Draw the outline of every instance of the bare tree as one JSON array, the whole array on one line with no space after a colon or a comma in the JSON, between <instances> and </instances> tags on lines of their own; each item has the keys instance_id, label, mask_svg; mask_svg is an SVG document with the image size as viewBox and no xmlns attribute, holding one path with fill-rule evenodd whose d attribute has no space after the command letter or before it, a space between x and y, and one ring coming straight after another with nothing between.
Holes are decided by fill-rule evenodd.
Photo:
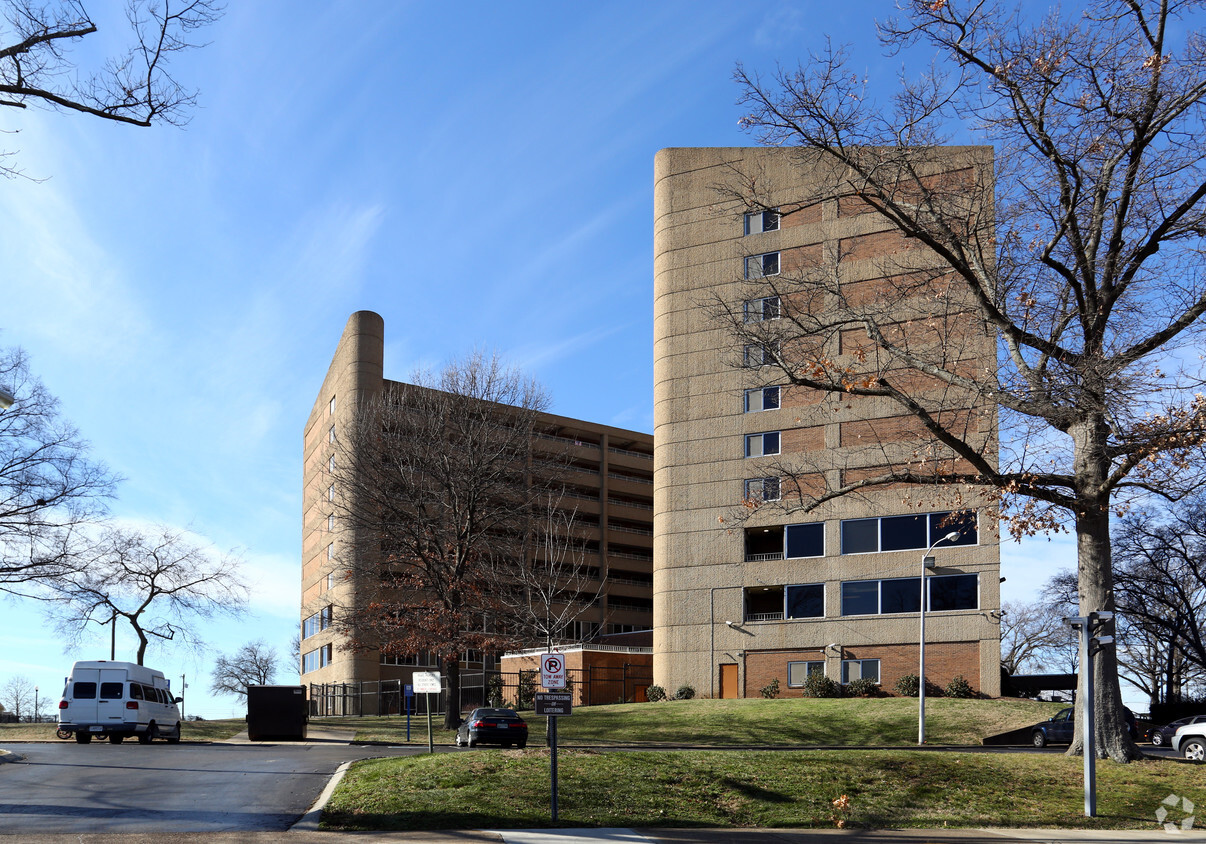
<instances>
[{"instance_id":1,"label":"bare tree","mask_svg":"<svg viewBox=\"0 0 1206 844\"><path fill-rule=\"evenodd\" d=\"M211 691L216 694L224 694L246 698L248 685L264 685L272 683L278 669L278 654L261 639L244 645L229 658L221 655L217 658L212 675Z\"/></svg>"},{"instance_id":2,"label":"bare tree","mask_svg":"<svg viewBox=\"0 0 1206 844\"><path fill-rule=\"evenodd\" d=\"M142 665L151 637L196 644L201 641L190 629L189 624L221 615L239 616L246 604L248 590L240 575L240 559L231 554L219 555L193 542L182 533L165 527L154 534L111 527L82 553L80 571L53 585L52 606L47 611L57 629L71 642L79 642L91 624L106 625L122 618L132 629L138 641L136 662Z\"/></svg>"},{"instance_id":3,"label":"bare tree","mask_svg":"<svg viewBox=\"0 0 1206 844\"><path fill-rule=\"evenodd\" d=\"M0 688L0 703L4 704L4 708L12 712L18 721L23 717L29 717L34 714L35 692L35 685L28 677L17 675L6 680Z\"/></svg>"},{"instance_id":4,"label":"bare tree","mask_svg":"<svg viewBox=\"0 0 1206 844\"><path fill-rule=\"evenodd\" d=\"M763 344L782 380L842 400L887 402L914 417L927 447L886 449L883 471L823 479L822 490L802 484L802 508L867 488L896 484L963 485L1001 497L1015 535L1071 526L1077 536L1080 613L1114 610L1110 514L1137 496L1180 497L1201 483L1206 406L1197 352L1206 300L1201 254L1206 222L1206 150L1199 141L1206 93L1206 42L1177 21L1197 4L1175 0L1099 0L1065 15L1056 10L1034 25L1016 8L996 3L908 0L904 17L879 26L880 40L888 51L926 45L936 52L934 68L902 84L888 109L873 103L841 50L831 50L768 81L737 68L749 113L743 122L767 144L795 146L825 192L903 236L899 252L873 296L858 285L842 287L842 259L811 261L774 279L785 313L774 322L729 321L739 344ZM1101 754L1124 762L1140 755L1125 731L1115 651L1104 647L1095 658L1096 745ZM998 338L998 365L975 367L960 349L979 331ZM955 131L995 146L993 168L974 149L953 154L941 148ZM1000 408L1000 460L995 438L964 409ZM737 189L748 209L770 207L752 173Z\"/></svg>"},{"instance_id":5,"label":"bare tree","mask_svg":"<svg viewBox=\"0 0 1206 844\"><path fill-rule=\"evenodd\" d=\"M24 108L32 104L56 110L76 111L111 121L146 127L158 121L179 126L186 122L197 94L183 87L168 70L172 56L199 45L191 40L199 29L216 21L222 7L212 0L134 0L127 5L126 16L133 42L123 54L111 57L98 69L90 73L78 70L66 55L69 45L99 31L80 0L66 0L48 6L38 0L5 0L0 36L0 106ZM5 161L13 153L0 153L0 174L14 176L20 172Z\"/></svg>"},{"instance_id":6,"label":"bare tree","mask_svg":"<svg viewBox=\"0 0 1206 844\"><path fill-rule=\"evenodd\" d=\"M1147 681L1140 687L1149 693L1154 703L1178 701L1183 684L1206 669L1206 523L1206 500L1199 496L1171 505L1162 520L1138 512L1123 519L1114 532L1114 551L1117 561L1117 602L1131 629L1127 641L1134 640L1136 652L1132 661L1146 668L1140 675Z\"/></svg>"},{"instance_id":7,"label":"bare tree","mask_svg":"<svg viewBox=\"0 0 1206 844\"><path fill-rule=\"evenodd\" d=\"M604 586L601 571L586 564L585 544L576 534L577 509L565 506L563 492L551 488L542 510L534 510L535 523L529 531L530 548L521 554L503 559L496 573L496 596L506 620L506 629L523 642L542 642L546 648L568 641L571 625L599 602Z\"/></svg>"},{"instance_id":8,"label":"bare tree","mask_svg":"<svg viewBox=\"0 0 1206 844\"><path fill-rule=\"evenodd\" d=\"M1058 653L1066 648L1069 638L1069 629L1056 608L1042 601L1028 603L1006 603L1002 605L1001 631L1002 667L1011 676L1025 669L1043 671L1054 662L1060 661Z\"/></svg>"},{"instance_id":9,"label":"bare tree","mask_svg":"<svg viewBox=\"0 0 1206 844\"><path fill-rule=\"evenodd\" d=\"M0 386L15 398L11 407L0 410L0 590L29 596L39 584L59 580L74 571L77 530L103 515L117 480L104 465L88 458L88 444L60 414L57 400L29 370L27 358L19 347L0 350Z\"/></svg>"},{"instance_id":10,"label":"bare tree","mask_svg":"<svg viewBox=\"0 0 1206 844\"><path fill-rule=\"evenodd\" d=\"M413 384L387 383L383 395L369 402L337 438L332 472L340 524L362 536L361 542L341 543L338 560L353 585L351 602L339 608L333 623L349 637L353 647L399 656L431 651L442 659L449 697L445 727L459 724L460 659L467 650L497 651L516 641L506 628L494 575L505 562L525 553L532 513L542 499L540 478L532 471L532 445L538 414L549 402L539 385L494 357L476 353L435 373L417 372Z\"/></svg>"}]
</instances>

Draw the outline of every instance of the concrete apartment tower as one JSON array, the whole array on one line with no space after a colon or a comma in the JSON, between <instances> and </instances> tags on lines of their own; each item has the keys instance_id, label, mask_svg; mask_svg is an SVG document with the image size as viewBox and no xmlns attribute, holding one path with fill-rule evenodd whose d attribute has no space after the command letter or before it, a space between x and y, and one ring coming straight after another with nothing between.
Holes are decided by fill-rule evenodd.
<instances>
[{"instance_id":1,"label":"concrete apartment tower","mask_svg":"<svg viewBox=\"0 0 1206 844\"><path fill-rule=\"evenodd\" d=\"M341 572L338 561L342 553L372 553L372 538L341 524L337 515L343 508L345 492L332 477L336 439L361 408L387 390L404 386L384 377L384 321L377 313L362 311L350 315L304 428L301 639L302 681L315 687L310 700L318 700L324 714L354 711L350 699L367 715L386 710L386 695L342 688L356 684L409 683L414 670L441 670L433 653L386 657L374 651L356 651L331 625L333 613L363 605L357 598L358 583ZM647 633L652 628L653 437L649 434L543 413L537 419L535 448L565 454L567 474L565 500L576 512L576 527L592 582L601 586L598 598L572 625L567 641L588 642L602 636ZM497 670L499 654L471 654L462 659L462 674ZM399 698L395 692L389 705L396 708Z\"/></svg>"},{"instance_id":2,"label":"concrete apartment tower","mask_svg":"<svg viewBox=\"0 0 1206 844\"><path fill-rule=\"evenodd\" d=\"M685 682L710 697L757 697L761 688L777 678L783 696L799 695L805 679L817 671L840 683L869 676L890 694L897 679L918 672L920 571L927 542L950 531L948 513L970 507L959 542L933 550L938 566L927 573L932 598L926 613L927 679L942 686L959 674L984 695L999 696L999 555L995 524L969 489L930 489L906 502L902 490L870 490L861 496L836 499L809 513L759 507L741 517L744 502L779 489L770 465L806 452L835 481L858 469L867 439L906 440L917 427L894 406L874 399L859 402L766 381L771 370L753 366L715 310L725 303L750 320L749 277L778 272L804 260L840 262L842 283L871 282L884 272L882 258L902 242L879 216L825 193L795 150L756 148L664 149L656 155L654 370L655 384L654 681L672 691ZM755 177L767 206L797 209L791 214L754 213L717 186L735 188L738 174ZM990 149L951 149L951 169L990 164ZM987 333L974 348L975 364L995 367L995 342ZM995 410L980 408L981 416L995 450ZM756 319L778 318L778 299L772 311L759 311Z\"/></svg>"}]
</instances>

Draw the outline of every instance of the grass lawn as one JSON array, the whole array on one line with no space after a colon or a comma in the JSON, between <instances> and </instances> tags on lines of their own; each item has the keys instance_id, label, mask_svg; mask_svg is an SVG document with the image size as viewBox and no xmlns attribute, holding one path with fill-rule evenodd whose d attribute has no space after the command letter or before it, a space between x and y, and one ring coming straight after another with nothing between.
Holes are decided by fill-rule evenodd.
<instances>
[{"instance_id":1,"label":"grass lawn","mask_svg":"<svg viewBox=\"0 0 1206 844\"><path fill-rule=\"evenodd\" d=\"M182 723L182 739L186 741L214 741L226 739L247 728L244 719L221 719L223 720L186 721ZM56 723L2 723L0 727L0 743L7 741L19 741L56 740L55 732L57 727Z\"/></svg>"},{"instance_id":2,"label":"grass lawn","mask_svg":"<svg viewBox=\"0 0 1206 844\"><path fill-rule=\"evenodd\" d=\"M684 744L699 746L746 745L771 746L828 745L913 745L917 736L917 700L907 698L700 700L580 707L559 722L559 737L561 745ZM1054 714L1063 705L1017 700L971 700L927 698L927 741L932 744L979 745L984 737L1033 724ZM312 719L311 725L356 729L356 740L406 743L405 717ZM524 712L530 728L530 745L544 745L546 719ZM425 716L411 718L411 744L427 744ZM454 734L443 729L438 718L432 731L435 743L451 744Z\"/></svg>"},{"instance_id":3,"label":"grass lawn","mask_svg":"<svg viewBox=\"0 0 1206 844\"><path fill-rule=\"evenodd\" d=\"M841 818L851 827L979 827L1156 828L1155 813L1170 792L1206 803L1206 767L1168 758L1119 765L1106 761L1098 763L1098 819L1083 818L1082 761L1057 754L1017 754L850 750L836 751L645 751L631 752L563 751L559 753L559 827L834 827ZM323 815L323 828L356 830L552 827L549 817L549 759L546 751L491 749L368 761L351 768ZM843 816L832 803L843 794L849 798L849 811Z\"/></svg>"}]
</instances>

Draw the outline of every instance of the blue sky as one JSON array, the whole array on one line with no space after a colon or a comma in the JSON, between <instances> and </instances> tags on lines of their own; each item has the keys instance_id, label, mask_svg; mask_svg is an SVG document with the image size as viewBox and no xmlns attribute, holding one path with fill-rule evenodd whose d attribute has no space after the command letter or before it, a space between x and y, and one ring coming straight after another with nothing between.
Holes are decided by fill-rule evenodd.
<instances>
[{"instance_id":1,"label":"blue sky","mask_svg":"<svg viewBox=\"0 0 1206 844\"><path fill-rule=\"evenodd\" d=\"M4 110L0 148L20 151L17 164L38 181L0 181L0 265L4 271L0 345L19 345L101 459L126 478L112 512L123 520L186 527L218 548L242 552L256 587L251 613L242 621L210 624L200 631L214 649L227 653L260 637L284 654L298 627L302 428L348 314L366 308L384 315L389 378L480 348L497 349L548 387L557 414L652 431L652 176L654 152L663 147L747 145L731 75L735 61L767 72L820 46L822 32L851 45L875 86L893 86L901 59L880 58L872 21L892 4L865 2L515 4L363 2L354 4L235 3L206 35L210 45L177 61L175 75L201 92L189 127L136 129L73 114ZM94 646L66 653L29 604L0 602L0 680L22 673L55 700L71 660L104 657L109 645L100 630ZM1043 541L1002 551L1006 599L1027 598L1051 572L1074 563L1073 544ZM153 648L147 662L189 682L185 713L217 718L241 714L234 700L209 695L207 670L214 656ZM118 48L125 35L120 18L97 17L101 30L70 53L83 66ZM118 636L118 658L132 658L132 641Z\"/></svg>"}]
</instances>

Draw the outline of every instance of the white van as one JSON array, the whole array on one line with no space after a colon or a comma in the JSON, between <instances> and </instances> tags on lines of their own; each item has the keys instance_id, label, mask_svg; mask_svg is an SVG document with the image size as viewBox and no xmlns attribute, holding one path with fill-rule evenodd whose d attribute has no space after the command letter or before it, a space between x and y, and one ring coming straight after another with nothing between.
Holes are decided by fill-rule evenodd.
<instances>
[{"instance_id":1,"label":"white van","mask_svg":"<svg viewBox=\"0 0 1206 844\"><path fill-rule=\"evenodd\" d=\"M59 705L59 729L74 733L77 743L89 743L93 737L107 737L112 744L121 743L125 738L136 736L140 743L147 744L154 738L164 738L170 743L179 743L181 732L180 717L178 705L183 699L171 696L168 681L162 672L132 663L113 661L76 661L73 666Z\"/></svg>"}]
</instances>

